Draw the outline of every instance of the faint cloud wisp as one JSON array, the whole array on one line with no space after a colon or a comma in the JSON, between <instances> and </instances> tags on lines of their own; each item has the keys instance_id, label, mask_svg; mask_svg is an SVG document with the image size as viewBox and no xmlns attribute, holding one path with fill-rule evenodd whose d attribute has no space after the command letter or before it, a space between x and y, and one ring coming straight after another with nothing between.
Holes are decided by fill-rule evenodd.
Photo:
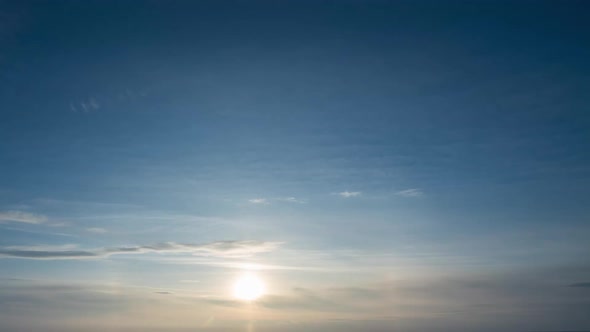
<instances>
[{"instance_id":1,"label":"faint cloud wisp","mask_svg":"<svg viewBox=\"0 0 590 332\"><path fill-rule=\"evenodd\" d=\"M41 224L47 221L47 216L32 213L10 210L12 211L8 211L0 212L0 222L4 221L25 223L32 224Z\"/></svg>"},{"instance_id":2,"label":"faint cloud wisp","mask_svg":"<svg viewBox=\"0 0 590 332\"><path fill-rule=\"evenodd\" d=\"M285 197L281 198L277 198L278 201L286 202L291 203L298 203L302 204L307 202L306 201L301 199L297 199L296 197Z\"/></svg>"},{"instance_id":3,"label":"faint cloud wisp","mask_svg":"<svg viewBox=\"0 0 590 332\"><path fill-rule=\"evenodd\" d=\"M70 110L73 112L81 112L88 113L88 112L100 109L101 106L98 101L94 98L88 98L90 99L79 102L71 102L70 105Z\"/></svg>"},{"instance_id":4,"label":"faint cloud wisp","mask_svg":"<svg viewBox=\"0 0 590 332\"><path fill-rule=\"evenodd\" d=\"M410 188L412 189L408 189L396 192L396 196L397 195L405 197L420 197L424 195L423 191L421 189L415 188Z\"/></svg>"},{"instance_id":5,"label":"faint cloud wisp","mask_svg":"<svg viewBox=\"0 0 590 332\"><path fill-rule=\"evenodd\" d=\"M344 198L358 197L359 196L363 193L359 192L356 192L344 191L336 194Z\"/></svg>"},{"instance_id":6,"label":"faint cloud wisp","mask_svg":"<svg viewBox=\"0 0 590 332\"><path fill-rule=\"evenodd\" d=\"M248 202L252 204L255 204L266 205L270 204L268 200L264 198L255 198L253 199L249 199Z\"/></svg>"},{"instance_id":7,"label":"faint cloud wisp","mask_svg":"<svg viewBox=\"0 0 590 332\"><path fill-rule=\"evenodd\" d=\"M91 233L98 234L104 234L108 232L107 230L103 228L93 227L91 228L87 228L86 231Z\"/></svg>"}]
</instances>

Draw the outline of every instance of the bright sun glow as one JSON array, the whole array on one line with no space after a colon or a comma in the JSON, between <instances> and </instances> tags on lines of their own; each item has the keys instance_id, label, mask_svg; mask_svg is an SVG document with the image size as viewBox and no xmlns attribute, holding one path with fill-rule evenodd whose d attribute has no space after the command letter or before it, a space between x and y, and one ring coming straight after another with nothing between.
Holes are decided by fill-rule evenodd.
<instances>
[{"instance_id":1,"label":"bright sun glow","mask_svg":"<svg viewBox=\"0 0 590 332\"><path fill-rule=\"evenodd\" d=\"M266 288L264 282L259 278L255 275L251 274L246 274L239 277L235 282L233 288L233 294L235 298L246 301L252 301L257 299L264 295Z\"/></svg>"}]
</instances>

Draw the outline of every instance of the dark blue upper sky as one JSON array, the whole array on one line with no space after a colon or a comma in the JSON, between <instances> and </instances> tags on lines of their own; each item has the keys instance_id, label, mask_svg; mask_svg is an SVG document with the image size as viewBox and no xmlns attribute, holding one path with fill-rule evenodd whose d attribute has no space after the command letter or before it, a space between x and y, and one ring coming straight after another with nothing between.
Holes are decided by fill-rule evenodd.
<instances>
[{"instance_id":1,"label":"dark blue upper sky","mask_svg":"<svg viewBox=\"0 0 590 332\"><path fill-rule=\"evenodd\" d=\"M28 278L45 273L52 281L70 278L103 282L119 254L91 261L37 260L39 251L54 259L73 247L82 250L173 242L202 244L220 241L263 241L261 252L274 251L267 264L315 265L315 260L289 261L299 250L325 253L316 264L346 267L352 254L367 276L337 284L343 287L370 287L398 272L382 271L385 266L397 266L413 280L423 266L462 278L468 266L511 289L521 279L501 273L538 276L537 269L562 269L562 284L588 282L590 170L590 4L585 1L60 1L0 1L0 258L0 278ZM590 322L571 312L552 311L552 305L506 320L506 328L537 329L526 317L547 317L542 329L590 328ZM324 289L313 277L296 275L276 277L285 287ZM160 263L147 260L121 277L122 284L138 286L143 270ZM571 303L549 291L543 299L560 299L560 305L588 309L588 292ZM449 318L444 329L472 327ZM481 327L498 328L487 316L481 314ZM168 287L184 277L159 278ZM75 264L93 264L87 276ZM369 316L377 330L389 324ZM425 316L437 311L429 307L416 310ZM405 257L401 262L383 258L393 254ZM407 323L410 330L433 326ZM492 303L500 309L507 297ZM438 288L437 279L425 284ZM466 306L474 300L465 294Z\"/></svg>"}]
</instances>

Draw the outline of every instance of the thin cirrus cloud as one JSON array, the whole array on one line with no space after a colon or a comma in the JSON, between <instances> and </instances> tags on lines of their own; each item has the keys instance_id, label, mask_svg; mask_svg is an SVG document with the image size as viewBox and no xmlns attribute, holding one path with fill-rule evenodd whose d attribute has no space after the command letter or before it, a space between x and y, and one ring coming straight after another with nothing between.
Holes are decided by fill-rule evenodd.
<instances>
[{"instance_id":1,"label":"thin cirrus cloud","mask_svg":"<svg viewBox=\"0 0 590 332\"><path fill-rule=\"evenodd\" d=\"M265 204L269 204L269 201L267 199L263 198L255 198L253 199L249 199L248 202L252 204L260 204L264 205Z\"/></svg>"},{"instance_id":2,"label":"thin cirrus cloud","mask_svg":"<svg viewBox=\"0 0 590 332\"><path fill-rule=\"evenodd\" d=\"M281 197L268 199L266 198L257 198L249 199L248 202L252 204L267 205L271 204L271 201L274 201L290 203L306 203L306 201L295 197L290 196L288 197Z\"/></svg>"},{"instance_id":3,"label":"thin cirrus cloud","mask_svg":"<svg viewBox=\"0 0 590 332\"><path fill-rule=\"evenodd\" d=\"M87 113L96 110L100 109L101 106L98 101L94 98L88 98L90 99L78 102L71 102L70 105L70 110L73 112L82 112Z\"/></svg>"},{"instance_id":4,"label":"thin cirrus cloud","mask_svg":"<svg viewBox=\"0 0 590 332\"><path fill-rule=\"evenodd\" d=\"M357 197L361 195L362 193L357 191L357 192L344 191L342 192L337 193L337 195L342 196L340 197L346 198Z\"/></svg>"},{"instance_id":5,"label":"thin cirrus cloud","mask_svg":"<svg viewBox=\"0 0 590 332\"><path fill-rule=\"evenodd\" d=\"M413 188L409 189L403 190L396 192L396 196L397 195L405 197L420 197L424 195L423 191L420 189L416 188Z\"/></svg>"},{"instance_id":6,"label":"thin cirrus cloud","mask_svg":"<svg viewBox=\"0 0 590 332\"><path fill-rule=\"evenodd\" d=\"M277 198L278 201L292 203L306 203L306 201L301 199L297 199L296 197L284 197L282 198Z\"/></svg>"},{"instance_id":7,"label":"thin cirrus cloud","mask_svg":"<svg viewBox=\"0 0 590 332\"><path fill-rule=\"evenodd\" d=\"M186 254L224 258L232 258L247 257L276 250L283 242L249 240L247 241L220 241L203 244L184 244L168 242L151 245L113 247L90 250L78 250L67 248L56 250L54 248L40 247L0 247L0 257L9 258L38 259L75 259L104 258L112 255L125 254L164 253Z\"/></svg>"},{"instance_id":8,"label":"thin cirrus cloud","mask_svg":"<svg viewBox=\"0 0 590 332\"><path fill-rule=\"evenodd\" d=\"M36 214L27 212L10 210L11 211L6 211L0 212L0 222L6 221L7 222L17 222L31 224L41 224L47 221L47 217L43 215Z\"/></svg>"}]
</instances>

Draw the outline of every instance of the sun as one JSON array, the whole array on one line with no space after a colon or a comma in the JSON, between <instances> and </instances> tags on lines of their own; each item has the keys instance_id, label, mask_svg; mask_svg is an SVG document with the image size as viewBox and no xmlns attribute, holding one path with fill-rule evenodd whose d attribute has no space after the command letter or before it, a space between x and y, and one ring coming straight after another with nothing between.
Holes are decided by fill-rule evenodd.
<instances>
[{"instance_id":1,"label":"sun","mask_svg":"<svg viewBox=\"0 0 590 332\"><path fill-rule=\"evenodd\" d=\"M244 274L238 278L235 282L233 286L233 296L237 299L245 301L253 301L259 298L265 294L266 288L264 282L254 274Z\"/></svg>"}]
</instances>

